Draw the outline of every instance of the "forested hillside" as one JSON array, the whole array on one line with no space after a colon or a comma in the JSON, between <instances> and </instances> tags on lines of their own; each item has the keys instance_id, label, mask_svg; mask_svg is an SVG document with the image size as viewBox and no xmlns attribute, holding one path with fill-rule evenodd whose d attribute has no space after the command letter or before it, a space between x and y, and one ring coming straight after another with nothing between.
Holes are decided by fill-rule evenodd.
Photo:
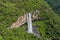
<instances>
[{"instance_id":1,"label":"forested hillside","mask_svg":"<svg viewBox=\"0 0 60 40\"><path fill-rule=\"evenodd\" d=\"M60 17L60 0L46 0L49 5L51 6L55 13L56 12Z\"/></svg>"},{"instance_id":2,"label":"forested hillside","mask_svg":"<svg viewBox=\"0 0 60 40\"><path fill-rule=\"evenodd\" d=\"M0 40L60 40L60 18L54 13L52 9L45 0L0 0ZM17 20L19 16L26 14L28 12L29 12L33 13L35 10L39 10L39 17L44 18L46 19L42 20L41 20L33 22L33 26L37 26L40 28L38 30L41 34L41 38L40 39L32 34L28 34L25 30L26 30L27 26L26 24L18 28L11 29L7 29L8 26L9 28L11 24Z\"/></svg>"}]
</instances>

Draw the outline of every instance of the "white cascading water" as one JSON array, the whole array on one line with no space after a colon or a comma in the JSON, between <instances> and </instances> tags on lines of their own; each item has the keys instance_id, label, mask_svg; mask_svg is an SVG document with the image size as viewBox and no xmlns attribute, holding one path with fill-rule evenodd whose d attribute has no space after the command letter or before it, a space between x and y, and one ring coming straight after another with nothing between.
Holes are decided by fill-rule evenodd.
<instances>
[{"instance_id":1,"label":"white cascading water","mask_svg":"<svg viewBox=\"0 0 60 40\"><path fill-rule=\"evenodd\" d=\"M27 19L28 29L28 33L33 33L32 21L31 17L31 13L27 13Z\"/></svg>"}]
</instances>

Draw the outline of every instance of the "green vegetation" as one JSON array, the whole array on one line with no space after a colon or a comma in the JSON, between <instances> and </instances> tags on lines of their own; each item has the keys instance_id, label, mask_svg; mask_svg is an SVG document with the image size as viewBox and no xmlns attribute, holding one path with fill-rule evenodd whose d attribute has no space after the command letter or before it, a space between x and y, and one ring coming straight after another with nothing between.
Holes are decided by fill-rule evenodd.
<instances>
[{"instance_id":1,"label":"green vegetation","mask_svg":"<svg viewBox=\"0 0 60 40\"><path fill-rule=\"evenodd\" d=\"M45 0L0 0L0 40L60 40L60 30L59 32L60 28L60 19L53 11L51 7L47 4ZM7 27L8 27L14 22L18 19L19 16L24 14L28 12L30 12L34 13L32 12L36 10L40 10L39 11L40 14L38 15L42 18L46 18L43 20L33 22L33 26L39 26L39 29L38 30L40 31L41 35L42 38L40 39L33 35L34 34L29 34L26 32L25 32L27 25L23 25L23 26L19 28L9 29L8 31Z\"/></svg>"},{"instance_id":2,"label":"green vegetation","mask_svg":"<svg viewBox=\"0 0 60 40\"><path fill-rule=\"evenodd\" d=\"M49 5L51 6L55 13L56 12L60 17L60 0L46 0Z\"/></svg>"}]
</instances>

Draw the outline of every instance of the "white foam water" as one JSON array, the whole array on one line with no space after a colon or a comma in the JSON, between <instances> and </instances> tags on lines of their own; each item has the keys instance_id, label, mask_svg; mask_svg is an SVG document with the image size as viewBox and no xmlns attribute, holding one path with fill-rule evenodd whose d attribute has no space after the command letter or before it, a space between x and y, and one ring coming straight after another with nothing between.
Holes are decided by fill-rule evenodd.
<instances>
[{"instance_id":1,"label":"white foam water","mask_svg":"<svg viewBox=\"0 0 60 40\"><path fill-rule=\"evenodd\" d=\"M41 38L40 32L37 30L37 27L32 27L32 22L31 13L27 13L27 26L28 24L27 32L31 34L33 34L39 38Z\"/></svg>"},{"instance_id":2,"label":"white foam water","mask_svg":"<svg viewBox=\"0 0 60 40\"><path fill-rule=\"evenodd\" d=\"M33 33L32 22L31 13L27 13L27 19L28 29L28 33Z\"/></svg>"}]
</instances>

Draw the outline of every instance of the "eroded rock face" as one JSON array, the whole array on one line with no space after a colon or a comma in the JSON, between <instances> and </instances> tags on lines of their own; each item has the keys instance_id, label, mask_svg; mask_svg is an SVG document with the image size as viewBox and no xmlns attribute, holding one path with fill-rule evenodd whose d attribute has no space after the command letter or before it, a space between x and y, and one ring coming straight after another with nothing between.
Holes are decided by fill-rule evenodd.
<instances>
[{"instance_id":1,"label":"eroded rock face","mask_svg":"<svg viewBox=\"0 0 60 40\"><path fill-rule=\"evenodd\" d=\"M9 29L16 28L21 26L27 22L27 18L25 17L28 16L24 14L24 15L19 17L17 21L13 23L10 27L7 28ZM38 14L36 13L38 13L37 9L36 11L32 16L32 21L36 20L38 18Z\"/></svg>"},{"instance_id":2,"label":"eroded rock face","mask_svg":"<svg viewBox=\"0 0 60 40\"><path fill-rule=\"evenodd\" d=\"M20 16L17 21L13 23L9 28L8 26L8 30L10 27L10 29L19 27L24 24L26 23L26 15L22 15L24 16Z\"/></svg>"}]
</instances>

